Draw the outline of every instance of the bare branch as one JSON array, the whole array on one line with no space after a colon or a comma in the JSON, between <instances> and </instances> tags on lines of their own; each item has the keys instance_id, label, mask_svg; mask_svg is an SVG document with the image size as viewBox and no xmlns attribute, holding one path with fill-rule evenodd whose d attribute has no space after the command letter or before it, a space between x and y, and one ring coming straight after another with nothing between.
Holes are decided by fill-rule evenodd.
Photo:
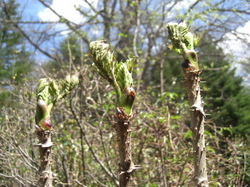
<instances>
[{"instance_id":1,"label":"bare branch","mask_svg":"<svg viewBox=\"0 0 250 187\"><path fill-rule=\"evenodd\" d=\"M95 153L92 147L89 142L88 137L87 139L85 131L84 129L74 110L72 100L70 100L70 108L73 115L83 135L84 139L87 144L87 145L89 148L89 149L97 163L98 163L109 177L114 181L117 186L119 185L117 180L115 176L110 172L100 160Z\"/></svg>"},{"instance_id":2,"label":"bare branch","mask_svg":"<svg viewBox=\"0 0 250 187\"><path fill-rule=\"evenodd\" d=\"M60 18L61 21L65 23L68 27L78 35L84 42L89 43L89 40L85 37L84 37L83 33L80 32L77 28L78 28L77 25L59 14L47 4L42 0L39 0L39 2L40 2L46 7L50 10L56 15Z\"/></svg>"},{"instance_id":3,"label":"bare branch","mask_svg":"<svg viewBox=\"0 0 250 187\"><path fill-rule=\"evenodd\" d=\"M137 45L135 44L137 44L137 40L138 34L140 23L140 15L141 15L139 7L139 0L137 0L136 3L137 3L136 14L136 24L134 33L133 44L134 55L137 57L139 56L138 53L137 49Z\"/></svg>"}]
</instances>

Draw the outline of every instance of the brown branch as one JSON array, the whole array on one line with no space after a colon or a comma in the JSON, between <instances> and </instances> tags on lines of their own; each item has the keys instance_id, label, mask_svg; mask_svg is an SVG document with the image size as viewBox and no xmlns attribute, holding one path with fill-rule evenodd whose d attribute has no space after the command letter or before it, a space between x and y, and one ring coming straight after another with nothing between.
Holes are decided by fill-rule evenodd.
<instances>
[{"instance_id":1,"label":"brown branch","mask_svg":"<svg viewBox=\"0 0 250 187\"><path fill-rule=\"evenodd\" d=\"M240 13L241 13L245 14L250 15L250 11L241 10L235 9L229 9L215 8L217 9L213 9L217 11L227 12Z\"/></svg>"},{"instance_id":2,"label":"brown branch","mask_svg":"<svg viewBox=\"0 0 250 187\"><path fill-rule=\"evenodd\" d=\"M21 28L22 27L19 27L18 23L15 23L13 22L11 16L10 16L6 6L4 2L3 5L3 10L7 18L8 21L9 19L9 21L14 23L12 24L26 39L27 39L31 45L32 45L41 52L48 57L56 61L58 60L46 51L39 47L40 46L36 44L30 37L31 36L27 36L29 35L25 33Z\"/></svg>"},{"instance_id":3,"label":"brown branch","mask_svg":"<svg viewBox=\"0 0 250 187\"><path fill-rule=\"evenodd\" d=\"M67 26L79 36L84 42L89 43L89 40L83 36L83 34L77 30L77 24L74 23L70 21L64 17L59 14L47 4L42 0L39 0L39 2L40 2L46 7L50 10L56 15L60 18L60 20L64 22ZM75 26L74 28L72 25L72 24Z\"/></svg>"},{"instance_id":4,"label":"brown branch","mask_svg":"<svg viewBox=\"0 0 250 187\"><path fill-rule=\"evenodd\" d=\"M65 23L61 21L60 20L58 21L28 21L16 20L12 20L14 19L10 20L0 19L0 23L4 23L19 24L50 24L61 23Z\"/></svg>"},{"instance_id":5,"label":"brown branch","mask_svg":"<svg viewBox=\"0 0 250 187\"><path fill-rule=\"evenodd\" d=\"M139 8L139 0L137 0L136 3L137 3L136 8L136 22L134 34L133 41L133 48L134 54L137 58L139 56L138 53L136 43L137 43L137 39L139 30L140 22L140 18L141 12Z\"/></svg>"},{"instance_id":6,"label":"brown branch","mask_svg":"<svg viewBox=\"0 0 250 187\"><path fill-rule=\"evenodd\" d=\"M100 160L95 153L92 147L89 142L88 137L87 139L86 134L81 122L80 121L77 116L74 109L73 108L72 100L70 100L70 108L73 115L82 133L82 135L86 143L89 148L89 149L95 160L101 167L105 172L114 182L118 187L118 182L116 178L105 166Z\"/></svg>"},{"instance_id":7,"label":"brown branch","mask_svg":"<svg viewBox=\"0 0 250 187\"><path fill-rule=\"evenodd\" d=\"M119 186L122 187L128 187L130 182L131 175L132 173L136 168L132 160L132 156L131 149L132 149L131 136L130 131L131 133L131 116L127 115L123 110L123 108L117 106L116 110L115 125L115 129L117 133L117 137L119 153L119 173L120 171Z\"/></svg>"},{"instance_id":8,"label":"brown branch","mask_svg":"<svg viewBox=\"0 0 250 187\"><path fill-rule=\"evenodd\" d=\"M52 181L53 181L51 169L51 164L52 160L51 155L51 149L52 145L51 138L51 131L49 130L45 130L40 127L36 126L36 130L37 136L39 140L39 145L38 143L40 155L40 176L38 182L38 186L41 187L52 187Z\"/></svg>"}]
</instances>

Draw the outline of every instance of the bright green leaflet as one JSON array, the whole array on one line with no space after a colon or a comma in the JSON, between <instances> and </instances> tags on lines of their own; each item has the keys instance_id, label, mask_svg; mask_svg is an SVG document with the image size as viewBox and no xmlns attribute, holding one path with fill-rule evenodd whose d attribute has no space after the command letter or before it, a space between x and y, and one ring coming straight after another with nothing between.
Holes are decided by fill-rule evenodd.
<instances>
[{"instance_id":1,"label":"bright green leaflet","mask_svg":"<svg viewBox=\"0 0 250 187\"><path fill-rule=\"evenodd\" d=\"M133 66L136 59L134 58L130 58L124 62L118 62L114 53L111 49L111 48L110 44L103 40L99 41L94 41L90 43L90 53L96 68L97 72L113 86L115 90L117 95L117 99L116 103L117 107L123 107L126 114L130 114L134 100L134 98L129 98L126 94L125 90L127 87L131 87L133 84L133 80L132 76Z\"/></svg>"},{"instance_id":2,"label":"bright green leaflet","mask_svg":"<svg viewBox=\"0 0 250 187\"><path fill-rule=\"evenodd\" d=\"M73 75L73 76L68 75L66 78L58 81L48 78L44 78L40 79L37 88L37 102L39 103L37 106L35 120L38 125L45 119L50 117L50 112L53 107L56 103L58 101L70 93L72 89L78 85L79 81L77 77L78 76Z\"/></svg>"},{"instance_id":3,"label":"bright green leaflet","mask_svg":"<svg viewBox=\"0 0 250 187\"><path fill-rule=\"evenodd\" d=\"M189 30L188 26L184 23L176 24L178 23L170 23L166 26L168 27L169 37L171 39L172 43L173 44L169 46L171 50L172 50L184 56L184 58L189 60L189 61L195 68L197 70L199 69L198 64L198 59L195 49L194 51L195 48L198 44L201 38L202 37L197 37L192 34L192 33L187 30Z\"/></svg>"}]
</instances>

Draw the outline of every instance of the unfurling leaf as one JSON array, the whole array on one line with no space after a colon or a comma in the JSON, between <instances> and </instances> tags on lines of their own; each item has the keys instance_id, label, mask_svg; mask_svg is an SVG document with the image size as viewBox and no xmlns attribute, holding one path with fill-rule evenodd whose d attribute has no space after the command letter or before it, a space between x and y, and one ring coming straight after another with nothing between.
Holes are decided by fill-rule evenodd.
<instances>
[{"instance_id":1,"label":"unfurling leaf","mask_svg":"<svg viewBox=\"0 0 250 187\"><path fill-rule=\"evenodd\" d=\"M77 76L73 75L73 76L68 75L65 79L57 81L53 80L54 79L44 78L40 79L37 88L37 104L35 118L36 124L43 128L43 129L47 129L50 130L52 125L51 126L50 117L50 112L53 107L56 103L58 101L64 97L68 94L69 94L72 89L77 86L79 81L78 80Z\"/></svg>"},{"instance_id":2,"label":"unfurling leaf","mask_svg":"<svg viewBox=\"0 0 250 187\"><path fill-rule=\"evenodd\" d=\"M175 23L171 23L167 26L168 28L169 36L172 42L172 44L170 49L178 53L178 54L182 54L184 56L185 60L187 59L191 64L192 68L193 66L195 71L199 69L198 64L198 59L196 51L194 49L198 44L199 40L200 42L201 37L197 37L190 32L187 30L189 30L188 26L184 23L177 24Z\"/></svg>"},{"instance_id":3,"label":"unfurling leaf","mask_svg":"<svg viewBox=\"0 0 250 187\"><path fill-rule=\"evenodd\" d=\"M97 70L97 72L113 86L115 90L117 95L117 99L116 103L117 107L124 107L124 111L128 114L130 114L133 103L134 102L135 94L131 94L134 96L131 96L130 91L128 94L126 91L127 88L133 86L132 72L135 60L135 58L130 58L124 62L118 62L116 59L115 53L111 50L111 48L110 44L105 41L101 40L102 41L94 41L90 43L90 53Z\"/></svg>"},{"instance_id":4,"label":"unfurling leaf","mask_svg":"<svg viewBox=\"0 0 250 187\"><path fill-rule=\"evenodd\" d=\"M114 54L111 50L111 48L110 44L103 40L99 41L94 41L90 43L90 53L94 63L97 68L98 73L111 84L113 85L114 83L114 73L112 72L114 68L115 55Z\"/></svg>"}]
</instances>

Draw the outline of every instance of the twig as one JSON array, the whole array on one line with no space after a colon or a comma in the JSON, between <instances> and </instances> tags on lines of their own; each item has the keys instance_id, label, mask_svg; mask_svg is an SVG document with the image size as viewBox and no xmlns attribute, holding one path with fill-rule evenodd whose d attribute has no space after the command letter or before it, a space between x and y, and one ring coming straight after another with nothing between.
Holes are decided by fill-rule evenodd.
<instances>
[{"instance_id":1,"label":"twig","mask_svg":"<svg viewBox=\"0 0 250 187\"><path fill-rule=\"evenodd\" d=\"M88 138L86 136L85 131L75 112L73 108L72 101L71 99L70 101L70 108L73 115L82 133L84 139L87 144L87 145L89 148L89 149L97 163L100 165L105 172L114 182L117 186L119 185L117 180L116 179L115 175L114 177L113 175L105 166L100 160L95 153L92 147L89 142Z\"/></svg>"},{"instance_id":2,"label":"twig","mask_svg":"<svg viewBox=\"0 0 250 187\"><path fill-rule=\"evenodd\" d=\"M26 186L26 184L24 183L16 177L14 176L5 175L1 173L0 172L0 177L10 178L15 180L23 186Z\"/></svg>"},{"instance_id":3,"label":"twig","mask_svg":"<svg viewBox=\"0 0 250 187\"><path fill-rule=\"evenodd\" d=\"M107 186L102 183L89 172L88 173L90 176L91 177L96 181L97 181L97 183L101 186L105 187Z\"/></svg>"},{"instance_id":4,"label":"twig","mask_svg":"<svg viewBox=\"0 0 250 187\"><path fill-rule=\"evenodd\" d=\"M140 1L136 0L137 7L136 16L137 20L136 18L136 24L134 33L133 44L133 48L134 54L137 58L138 56L137 46L136 44L139 30L140 22L140 13L141 15L139 7L139 2Z\"/></svg>"},{"instance_id":5,"label":"twig","mask_svg":"<svg viewBox=\"0 0 250 187\"><path fill-rule=\"evenodd\" d=\"M37 171L38 171L39 165L31 158L30 158L28 154L26 154L18 144L16 140L15 141L14 137L11 137L14 142L14 144L16 147L18 151L22 156L26 163L33 169ZM35 165L37 167L32 166L31 163Z\"/></svg>"},{"instance_id":6,"label":"twig","mask_svg":"<svg viewBox=\"0 0 250 187\"><path fill-rule=\"evenodd\" d=\"M74 181L78 184L83 187L87 187L87 186L81 183L80 184L80 180L79 182L76 178Z\"/></svg>"},{"instance_id":7,"label":"twig","mask_svg":"<svg viewBox=\"0 0 250 187\"><path fill-rule=\"evenodd\" d=\"M108 168L112 174L116 179L117 181L117 178L113 172L110 166L109 161L105 147L103 139L102 131L100 127L99 133L100 133L101 142L102 144L103 150L105 157L106 163L108 167Z\"/></svg>"}]
</instances>

